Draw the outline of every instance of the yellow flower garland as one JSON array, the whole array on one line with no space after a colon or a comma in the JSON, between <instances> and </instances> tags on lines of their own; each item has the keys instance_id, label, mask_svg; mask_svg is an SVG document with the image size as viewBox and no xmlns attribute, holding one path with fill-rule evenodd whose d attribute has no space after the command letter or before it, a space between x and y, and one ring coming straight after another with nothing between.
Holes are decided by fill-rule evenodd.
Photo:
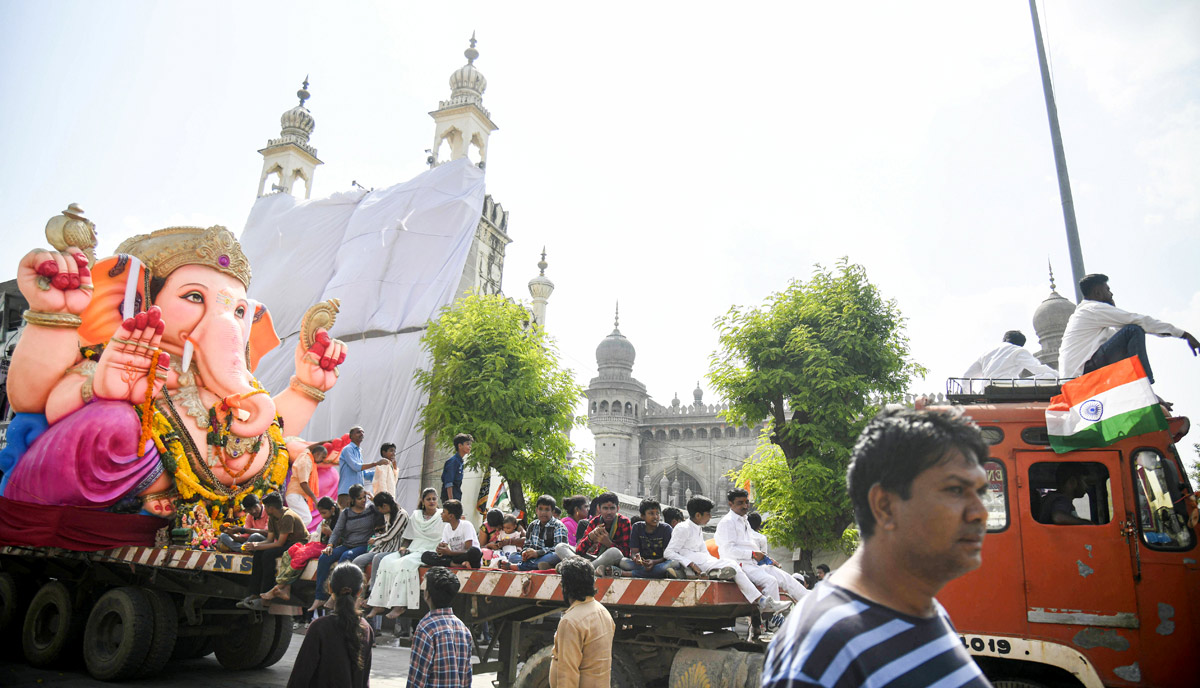
<instances>
[{"instance_id":1,"label":"yellow flower garland","mask_svg":"<svg viewBox=\"0 0 1200 688\"><path fill-rule=\"evenodd\" d=\"M179 433L186 432L185 428L176 429L159 409L155 406L151 426L151 433L165 470L173 475L180 497L176 504L190 501L197 496L209 502L213 509L215 526L221 522L220 512L231 512L244 496L252 493L259 497L279 489L285 479L289 465L289 458L278 419L269 427L267 432L273 454L261 478L248 482L241 490L229 495L223 495L208 488L195 473L187 456Z\"/></svg>"}]
</instances>

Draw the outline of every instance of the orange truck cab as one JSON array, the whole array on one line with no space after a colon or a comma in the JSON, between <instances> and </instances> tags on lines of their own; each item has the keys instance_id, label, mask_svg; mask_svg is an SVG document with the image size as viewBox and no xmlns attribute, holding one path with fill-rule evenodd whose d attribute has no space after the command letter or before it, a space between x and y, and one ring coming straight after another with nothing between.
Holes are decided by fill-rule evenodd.
<instances>
[{"instance_id":1,"label":"orange truck cab","mask_svg":"<svg viewBox=\"0 0 1200 688\"><path fill-rule=\"evenodd\" d=\"M989 518L980 568L951 582L938 596L960 633L961 639L991 680L1018 686L1200 686L1200 549L1197 545L1195 497L1175 445L1188 432L1187 418L1169 418L1168 430L1125 438L1107 447L1056 454L1049 446L1044 412L1057 387L995 389L989 386L982 394L949 395L949 399L981 428L991 453L985 467L990 482L986 496ZM1056 525L1046 500L1058 499L1056 479L1063 464L1081 464L1067 473L1083 471L1086 493L1072 501L1074 514L1090 525Z\"/></svg>"}]
</instances>

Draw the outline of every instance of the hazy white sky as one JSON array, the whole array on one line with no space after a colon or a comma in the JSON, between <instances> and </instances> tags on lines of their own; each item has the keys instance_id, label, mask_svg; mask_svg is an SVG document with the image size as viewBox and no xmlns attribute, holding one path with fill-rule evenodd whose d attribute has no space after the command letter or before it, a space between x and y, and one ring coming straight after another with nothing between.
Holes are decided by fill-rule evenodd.
<instances>
[{"instance_id":1,"label":"hazy white sky","mask_svg":"<svg viewBox=\"0 0 1200 688\"><path fill-rule=\"evenodd\" d=\"M913 390L937 391L1010 328L1024 329L1036 351L1031 314L1048 292L1046 260L1054 262L1062 295L1073 295L1061 211L1027 3L670 3L273 3L15 2L0 0L0 214L0 279L11 279L21 253L43 243L43 223L71 202L80 202L100 227L102 254L133 233L175 224L224 224L239 233L255 196L263 147L309 74L315 145L326 164L316 172L314 197L345 190L353 179L371 188L391 185L421 173L434 128L427 113L449 94L447 80L474 30L488 86L484 101L500 128L490 139L488 191L511 212L505 291L522 299L543 244L557 289L549 304L549 326L582 384L595 374L594 347L611 329L613 303L621 301L621 328L639 350L635 372L659 403L690 396L716 343L712 322L733 304L750 304L844 255L858 263L907 316L914 357L931 371ZM1042 6L1086 267L1110 275L1118 304L1200 332L1200 4L1047 1ZM1159 393L1188 415L1200 415L1200 364L1179 340L1150 342Z\"/></svg>"}]
</instances>

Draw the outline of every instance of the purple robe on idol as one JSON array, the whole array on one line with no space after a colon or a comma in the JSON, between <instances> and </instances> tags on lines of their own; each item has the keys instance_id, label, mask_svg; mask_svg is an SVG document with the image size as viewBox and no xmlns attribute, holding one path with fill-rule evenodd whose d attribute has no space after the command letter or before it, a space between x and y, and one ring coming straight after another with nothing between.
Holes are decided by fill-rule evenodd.
<instances>
[{"instance_id":1,"label":"purple robe on idol","mask_svg":"<svg viewBox=\"0 0 1200 688\"><path fill-rule=\"evenodd\" d=\"M3 496L10 500L48 505L63 505L106 509L147 489L163 473L159 454L151 441L144 456L137 457L137 446L140 435L140 420L133 406L127 402L96 399L50 426L30 447L13 469Z\"/></svg>"}]
</instances>

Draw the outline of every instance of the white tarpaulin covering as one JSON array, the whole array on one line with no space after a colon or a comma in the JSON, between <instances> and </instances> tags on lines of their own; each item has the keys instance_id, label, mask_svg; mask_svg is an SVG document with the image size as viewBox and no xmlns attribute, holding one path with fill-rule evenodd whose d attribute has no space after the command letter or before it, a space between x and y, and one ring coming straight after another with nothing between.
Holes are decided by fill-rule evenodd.
<instances>
[{"instance_id":1,"label":"white tarpaulin covering","mask_svg":"<svg viewBox=\"0 0 1200 688\"><path fill-rule=\"evenodd\" d=\"M364 427L363 460L372 461L384 441L397 444L397 502L408 510L418 501L424 435L413 426L425 399L414 386L413 371L428 364L419 341L427 322L454 299L481 213L484 195L484 173L465 158L436 167L405 183L369 192L346 192L305 202L285 193L260 198L253 207L240 241L254 272L248 296L267 305L283 344L262 359L255 375L272 394L286 389L293 371L301 316L313 304L333 297L341 300L341 309L331 335L347 343L348 355L337 382L305 428L285 427L285 435L298 435L314 441L340 437L356 424Z\"/></svg>"}]
</instances>

